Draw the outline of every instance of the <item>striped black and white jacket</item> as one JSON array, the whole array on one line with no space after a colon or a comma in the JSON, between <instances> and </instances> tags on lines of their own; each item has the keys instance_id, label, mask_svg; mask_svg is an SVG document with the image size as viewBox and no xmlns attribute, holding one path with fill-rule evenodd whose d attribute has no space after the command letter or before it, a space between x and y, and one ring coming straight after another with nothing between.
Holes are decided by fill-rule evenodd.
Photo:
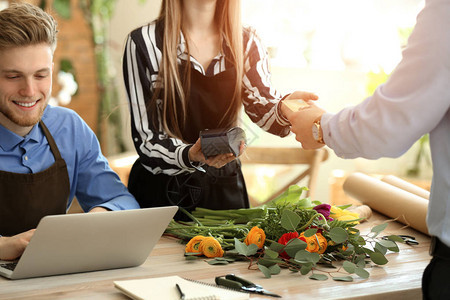
<instances>
[{"instance_id":1,"label":"striped black and white jacket","mask_svg":"<svg viewBox=\"0 0 450 300\"><path fill-rule=\"evenodd\" d=\"M123 59L123 70L124 80L130 107L132 136L135 147L145 168L153 174L163 173L169 175L175 175L185 172L192 172L197 168L189 161L188 154L191 144L185 144L181 140L169 137L160 125L158 129L153 128L150 116L147 112L147 104L152 97L153 88L157 78L162 54L162 50L157 47L157 39L160 46L162 37L162 32L155 21L131 32L127 39ZM245 111L252 121L265 131L283 137L289 134L290 129L288 120L282 115L279 104L282 97L271 85L267 51L254 31L248 28L244 28L244 69L243 86L244 92L243 102ZM225 57L222 53L215 57L208 69L204 70L203 66L191 57L192 68L206 76L213 76L225 70ZM182 34L177 50L179 63L187 57L185 40Z\"/></svg>"}]
</instances>

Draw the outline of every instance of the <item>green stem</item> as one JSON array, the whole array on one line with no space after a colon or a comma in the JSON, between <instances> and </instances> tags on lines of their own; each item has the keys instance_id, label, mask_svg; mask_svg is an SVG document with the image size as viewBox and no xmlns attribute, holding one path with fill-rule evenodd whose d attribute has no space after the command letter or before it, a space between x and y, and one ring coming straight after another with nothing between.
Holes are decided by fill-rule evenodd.
<instances>
[{"instance_id":1,"label":"green stem","mask_svg":"<svg viewBox=\"0 0 450 300\"><path fill-rule=\"evenodd\" d=\"M299 231L303 231L303 230L311 225L315 218L320 216L320 218L321 216L324 222L324 225L322 226L329 226L327 222L325 217L320 213L316 213L316 214L312 216L310 220L303 226L299 229Z\"/></svg>"}]
</instances>

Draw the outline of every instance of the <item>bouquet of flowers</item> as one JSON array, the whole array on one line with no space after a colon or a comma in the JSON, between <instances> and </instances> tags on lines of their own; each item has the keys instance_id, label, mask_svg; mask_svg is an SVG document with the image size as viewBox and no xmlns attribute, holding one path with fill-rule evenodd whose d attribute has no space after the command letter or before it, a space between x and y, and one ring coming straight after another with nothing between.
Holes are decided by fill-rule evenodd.
<instances>
[{"instance_id":1,"label":"bouquet of flowers","mask_svg":"<svg viewBox=\"0 0 450 300\"><path fill-rule=\"evenodd\" d=\"M385 255L388 251L399 252L396 242L404 242L400 237L393 235L380 237L380 233L386 228L387 224L376 225L368 234L364 235L355 227L360 221L358 214L347 210L348 206L337 207L300 197L305 188L294 185L269 204L261 207L245 209L217 210L197 208L191 213L184 211L192 220L191 222L171 222L166 230L166 234L177 237L187 242L185 250L186 259L196 259L202 255L212 259L207 262L211 264L227 264L239 260L248 260L250 264L249 268L258 268L267 278L280 273L282 268L286 268L293 272L299 272L303 275L311 274L309 279L326 280L331 276L333 280L353 281L352 273L367 279L370 273L365 269L373 263L380 266L388 262Z\"/></svg>"}]
</instances>

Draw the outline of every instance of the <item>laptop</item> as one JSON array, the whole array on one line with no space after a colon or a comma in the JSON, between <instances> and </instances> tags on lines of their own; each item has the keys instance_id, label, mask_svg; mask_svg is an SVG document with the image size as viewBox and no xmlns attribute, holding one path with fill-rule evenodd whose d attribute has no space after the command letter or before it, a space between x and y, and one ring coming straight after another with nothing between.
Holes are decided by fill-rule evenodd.
<instances>
[{"instance_id":1,"label":"laptop","mask_svg":"<svg viewBox=\"0 0 450 300\"><path fill-rule=\"evenodd\" d=\"M0 275L12 279L18 279L45 276L140 266L145 261L165 230L178 209L177 206L162 207L94 213L85 213L47 216L41 219L31 240L21 257L15 261L0 261Z\"/></svg>"}]
</instances>

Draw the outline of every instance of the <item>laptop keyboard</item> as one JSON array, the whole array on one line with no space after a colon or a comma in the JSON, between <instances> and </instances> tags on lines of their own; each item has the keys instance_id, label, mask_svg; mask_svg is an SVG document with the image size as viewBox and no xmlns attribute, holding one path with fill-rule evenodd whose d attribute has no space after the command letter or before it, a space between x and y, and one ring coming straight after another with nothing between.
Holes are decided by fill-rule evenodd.
<instances>
[{"instance_id":1,"label":"laptop keyboard","mask_svg":"<svg viewBox=\"0 0 450 300\"><path fill-rule=\"evenodd\" d=\"M17 266L17 262L12 262L14 263L4 263L0 264L0 266L9 270L14 271L15 267Z\"/></svg>"}]
</instances>

